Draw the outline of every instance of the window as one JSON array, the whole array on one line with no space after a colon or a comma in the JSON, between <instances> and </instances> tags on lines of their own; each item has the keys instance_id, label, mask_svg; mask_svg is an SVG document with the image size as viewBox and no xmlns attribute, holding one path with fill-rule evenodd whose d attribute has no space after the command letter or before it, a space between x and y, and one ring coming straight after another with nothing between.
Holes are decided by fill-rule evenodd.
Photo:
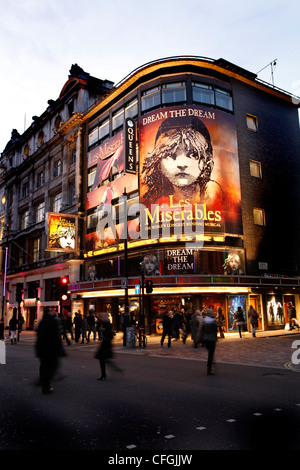
<instances>
[{"instance_id":1,"label":"window","mask_svg":"<svg viewBox=\"0 0 300 470\"><path fill-rule=\"evenodd\" d=\"M26 197L29 193L29 183L30 182L26 181L23 183L22 190L22 197Z\"/></svg>"},{"instance_id":2,"label":"window","mask_svg":"<svg viewBox=\"0 0 300 470\"><path fill-rule=\"evenodd\" d=\"M129 118L133 118L137 116L138 112L138 101L136 97L135 99L128 103L125 108L125 119Z\"/></svg>"},{"instance_id":3,"label":"window","mask_svg":"<svg viewBox=\"0 0 300 470\"><path fill-rule=\"evenodd\" d=\"M25 211L25 212L21 214L21 230L22 230L26 229L29 225L29 210Z\"/></svg>"},{"instance_id":4,"label":"window","mask_svg":"<svg viewBox=\"0 0 300 470\"><path fill-rule=\"evenodd\" d=\"M39 146L43 145L44 141L44 133L41 131L38 136L38 146L41 147Z\"/></svg>"},{"instance_id":5,"label":"window","mask_svg":"<svg viewBox=\"0 0 300 470\"><path fill-rule=\"evenodd\" d=\"M39 260L40 256L40 239L38 238L34 239L33 238L32 249L32 256L33 262L37 262Z\"/></svg>"},{"instance_id":6,"label":"window","mask_svg":"<svg viewBox=\"0 0 300 470\"><path fill-rule=\"evenodd\" d=\"M160 87L158 86L153 88L152 88L144 92L142 97L141 100L142 111L150 110L151 109L160 106L161 102L160 91Z\"/></svg>"},{"instance_id":7,"label":"window","mask_svg":"<svg viewBox=\"0 0 300 470\"><path fill-rule=\"evenodd\" d=\"M257 209L253 209L253 216L254 224L257 225L264 226L265 224L265 214L263 209L259 209L255 208Z\"/></svg>"},{"instance_id":8,"label":"window","mask_svg":"<svg viewBox=\"0 0 300 470\"><path fill-rule=\"evenodd\" d=\"M175 83L169 83L162 85L162 104L184 102L186 101L186 90L185 83L183 82L177 82Z\"/></svg>"},{"instance_id":9,"label":"window","mask_svg":"<svg viewBox=\"0 0 300 470\"><path fill-rule=\"evenodd\" d=\"M96 171L96 167L89 170L88 177L88 187L90 190L93 185L95 180Z\"/></svg>"},{"instance_id":10,"label":"window","mask_svg":"<svg viewBox=\"0 0 300 470\"><path fill-rule=\"evenodd\" d=\"M101 140L108 136L110 131L109 119L107 119L107 120L100 124L99 129L99 140Z\"/></svg>"},{"instance_id":11,"label":"window","mask_svg":"<svg viewBox=\"0 0 300 470\"><path fill-rule=\"evenodd\" d=\"M121 108L113 114L112 119L112 130L114 131L122 126L124 122L124 108Z\"/></svg>"},{"instance_id":12,"label":"window","mask_svg":"<svg viewBox=\"0 0 300 470\"><path fill-rule=\"evenodd\" d=\"M72 165L76 163L76 147L72 148L70 155L70 158L69 165Z\"/></svg>"},{"instance_id":13,"label":"window","mask_svg":"<svg viewBox=\"0 0 300 470\"><path fill-rule=\"evenodd\" d=\"M29 155L29 150L30 152L29 146L27 143L24 148L24 158L27 158Z\"/></svg>"},{"instance_id":14,"label":"window","mask_svg":"<svg viewBox=\"0 0 300 470\"><path fill-rule=\"evenodd\" d=\"M42 187L44 184L44 173L45 172L41 171L37 174L37 188Z\"/></svg>"},{"instance_id":15,"label":"window","mask_svg":"<svg viewBox=\"0 0 300 470\"><path fill-rule=\"evenodd\" d=\"M55 119L54 125L56 130L59 130L57 129L61 126L62 120L60 115L58 115Z\"/></svg>"},{"instance_id":16,"label":"window","mask_svg":"<svg viewBox=\"0 0 300 470\"><path fill-rule=\"evenodd\" d=\"M248 129L253 131L257 131L258 129L257 117L247 114L246 118L247 124Z\"/></svg>"},{"instance_id":17,"label":"window","mask_svg":"<svg viewBox=\"0 0 300 470\"><path fill-rule=\"evenodd\" d=\"M89 135L89 139L88 143L89 147L93 145L97 142L98 142L99 138L98 139L99 128L97 127L91 131Z\"/></svg>"},{"instance_id":18,"label":"window","mask_svg":"<svg viewBox=\"0 0 300 470\"><path fill-rule=\"evenodd\" d=\"M68 187L68 191L69 205L73 205L76 201L75 196L75 183L73 182L71 183L70 183Z\"/></svg>"},{"instance_id":19,"label":"window","mask_svg":"<svg viewBox=\"0 0 300 470\"><path fill-rule=\"evenodd\" d=\"M52 208L53 212L60 212L62 205L62 195L63 194L59 193L55 195L54 195L52 199Z\"/></svg>"},{"instance_id":20,"label":"window","mask_svg":"<svg viewBox=\"0 0 300 470\"><path fill-rule=\"evenodd\" d=\"M194 82L192 84L192 90L193 100L194 102L208 104L213 105L215 104L213 86L200 83Z\"/></svg>"},{"instance_id":21,"label":"window","mask_svg":"<svg viewBox=\"0 0 300 470\"><path fill-rule=\"evenodd\" d=\"M259 162L250 160L250 172L251 176L258 178L262 178L261 165L261 163Z\"/></svg>"},{"instance_id":22,"label":"window","mask_svg":"<svg viewBox=\"0 0 300 470\"><path fill-rule=\"evenodd\" d=\"M35 209L35 222L37 223L42 222L45 218L45 202L42 202L36 206Z\"/></svg>"},{"instance_id":23,"label":"window","mask_svg":"<svg viewBox=\"0 0 300 470\"><path fill-rule=\"evenodd\" d=\"M220 107L227 110L232 111L233 109L231 93L229 91L218 88L216 88L215 91L215 98L216 106Z\"/></svg>"},{"instance_id":24,"label":"window","mask_svg":"<svg viewBox=\"0 0 300 470\"><path fill-rule=\"evenodd\" d=\"M59 159L54 162L54 177L60 176L62 173L62 161Z\"/></svg>"}]
</instances>

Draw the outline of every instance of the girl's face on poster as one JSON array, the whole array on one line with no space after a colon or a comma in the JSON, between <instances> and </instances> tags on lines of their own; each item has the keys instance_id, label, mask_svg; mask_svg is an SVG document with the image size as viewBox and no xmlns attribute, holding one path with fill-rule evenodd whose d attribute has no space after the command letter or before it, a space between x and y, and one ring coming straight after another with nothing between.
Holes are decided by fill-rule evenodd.
<instances>
[{"instance_id":1,"label":"girl's face on poster","mask_svg":"<svg viewBox=\"0 0 300 470\"><path fill-rule=\"evenodd\" d=\"M69 230L62 230L60 233L60 239L59 237L60 244L62 248L74 249L75 247L75 238Z\"/></svg>"},{"instance_id":2,"label":"girl's face on poster","mask_svg":"<svg viewBox=\"0 0 300 470\"><path fill-rule=\"evenodd\" d=\"M166 157L161 160L161 170L165 177L175 186L181 188L192 185L196 182L200 175L200 171L197 159L192 156L187 156L185 146L181 143L178 147L175 153Z\"/></svg>"}]
</instances>

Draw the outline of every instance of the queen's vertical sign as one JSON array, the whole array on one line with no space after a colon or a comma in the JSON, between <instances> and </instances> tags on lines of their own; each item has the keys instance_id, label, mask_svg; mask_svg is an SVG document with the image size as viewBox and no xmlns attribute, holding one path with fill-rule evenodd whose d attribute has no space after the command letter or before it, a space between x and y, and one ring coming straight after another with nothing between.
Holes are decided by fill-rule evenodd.
<instances>
[{"instance_id":1,"label":"queen's vertical sign","mask_svg":"<svg viewBox=\"0 0 300 470\"><path fill-rule=\"evenodd\" d=\"M136 128L135 121L129 117L125 122L125 173L136 174Z\"/></svg>"}]
</instances>

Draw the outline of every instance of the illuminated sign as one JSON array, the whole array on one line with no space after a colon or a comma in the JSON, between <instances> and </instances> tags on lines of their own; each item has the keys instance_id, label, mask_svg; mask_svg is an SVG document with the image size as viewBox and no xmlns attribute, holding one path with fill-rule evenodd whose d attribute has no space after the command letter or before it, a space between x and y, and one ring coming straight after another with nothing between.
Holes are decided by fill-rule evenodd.
<instances>
[{"instance_id":1,"label":"illuminated sign","mask_svg":"<svg viewBox=\"0 0 300 470\"><path fill-rule=\"evenodd\" d=\"M69 252L73 252L77 250L77 223L78 219L75 215L56 213L48 213L47 230L47 245L46 250L53 251Z\"/></svg>"},{"instance_id":2,"label":"illuminated sign","mask_svg":"<svg viewBox=\"0 0 300 470\"><path fill-rule=\"evenodd\" d=\"M136 174L136 128L134 120L128 118L125 123L125 144L126 148L125 153L125 172L127 173Z\"/></svg>"},{"instance_id":3,"label":"illuminated sign","mask_svg":"<svg viewBox=\"0 0 300 470\"><path fill-rule=\"evenodd\" d=\"M161 230L170 226L174 232L176 226L186 226L203 227L203 233L231 233L242 234L241 205L241 197L235 119L232 114L202 106L182 106L159 109L142 116L139 125L140 203L146 206L145 220L152 228L156 225Z\"/></svg>"}]
</instances>

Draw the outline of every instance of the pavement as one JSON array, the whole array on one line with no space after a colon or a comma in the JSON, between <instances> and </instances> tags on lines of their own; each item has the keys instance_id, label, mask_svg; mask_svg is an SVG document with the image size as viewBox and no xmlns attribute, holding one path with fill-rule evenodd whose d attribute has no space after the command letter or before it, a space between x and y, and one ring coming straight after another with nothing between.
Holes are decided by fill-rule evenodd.
<instances>
[{"instance_id":1,"label":"pavement","mask_svg":"<svg viewBox=\"0 0 300 470\"><path fill-rule=\"evenodd\" d=\"M266 367L274 369L288 369L294 372L300 372L300 365L297 364L299 358L300 363L300 348L297 355L297 351L300 346L300 330L296 329L291 331L283 329L282 330L262 331L258 331L255 338L250 332L244 332L241 339L238 333L225 333L225 338L219 338L217 342L215 354L215 363L221 365L222 363L261 367ZM143 356L151 356L177 359L203 361L207 361L207 350L199 345L195 348L190 336L188 336L185 344L180 340L172 340L171 347L167 347L167 340L166 338L163 346L160 345L161 335L155 335L147 336L147 348L134 347L123 347L123 334L118 332L113 341L113 345L115 353L120 354L133 354ZM70 346L65 345L66 348L75 349L81 349L87 352L93 352L100 344L98 340L94 341L91 334L91 342L82 344L72 341ZM20 342L34 346L36 333L32 331L23 331L20 335ZM5 342L9 348L8 332L5 330ZM295 342L299 340L299 345Z\"/></svg>"}]
</instances>

